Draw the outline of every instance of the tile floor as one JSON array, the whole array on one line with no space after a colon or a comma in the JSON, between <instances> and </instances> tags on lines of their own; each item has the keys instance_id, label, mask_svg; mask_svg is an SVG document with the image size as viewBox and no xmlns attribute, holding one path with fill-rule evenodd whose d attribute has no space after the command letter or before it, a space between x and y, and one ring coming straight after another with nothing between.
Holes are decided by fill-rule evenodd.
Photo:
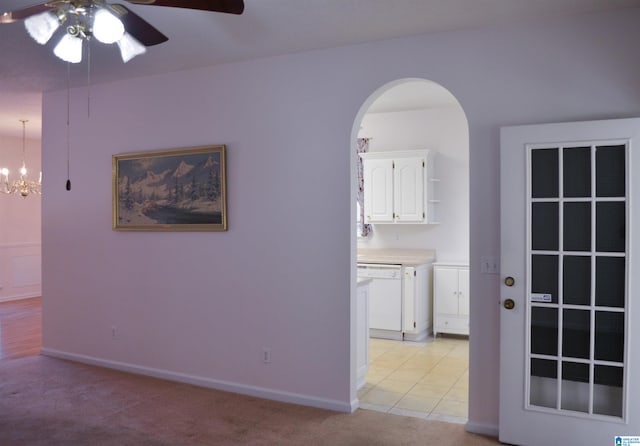
<instances>
[{"instance_id":1,"label":"tile floor","mask_svg":"<svg viewBox=\"0 0 640 446\"><path fill-rule=\"evenodd\" d=\"M467 422L468 390L468 338L444 337L439 336L422 342L396 341L370 338L370 362L369 371L366 376L366 383L358 392L360 407L380 411L429 419L460 423Z\"/></svg>"}]
</instances>

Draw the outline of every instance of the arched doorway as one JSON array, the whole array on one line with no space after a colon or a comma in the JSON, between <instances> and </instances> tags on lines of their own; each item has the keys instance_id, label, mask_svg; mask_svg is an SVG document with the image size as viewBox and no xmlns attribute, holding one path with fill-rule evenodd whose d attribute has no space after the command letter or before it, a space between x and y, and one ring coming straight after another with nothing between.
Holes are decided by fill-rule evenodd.
<instances>
[{"instance_id":1,"label":"arched doorway","mask_svg":"<svg viewBox=\"0 0 640 446\"><path fill-rule=\"evenodd\" d=\"M465 113L455 96L440 84L424 79L408 78L390 82L372 93L362 106L354 122L352 133L352 151L362 150L364 144L367 151L388 153L427 150L438 153L435 160L435 177L441 181L431 185L436 191L437 197L430 197L438 224L373 224L371 233L362 237L353 232L352 238L358 252L382 250L388 252L434 250L437 263L468 270L469 258L469 148L468 125ZM468 337L452 334L433 336L434 320L433 305L428 303L429 327L416 337L401 336L401 340L371 338L369 346L369 368L364 385L357 391L360 407L420 417L462 422L466 421L468 400ZM429 266L428 302L433 300L433 265ZM356 182L357 170L355 166L352 170ZM354 212L359 215L357 203Z\"/></svg>"}]
</instances>

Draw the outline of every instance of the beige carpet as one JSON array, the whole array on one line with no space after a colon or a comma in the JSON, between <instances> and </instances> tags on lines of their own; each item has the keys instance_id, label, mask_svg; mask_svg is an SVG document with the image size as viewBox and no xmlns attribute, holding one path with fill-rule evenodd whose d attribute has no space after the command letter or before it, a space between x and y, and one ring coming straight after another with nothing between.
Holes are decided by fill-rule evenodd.
<instances>
[{"instance_id":1,"label":"beige carpet","mask_svg":"<svg viewBox=\"0 0 640 446\"><path fill-rule=\"evenodd\" d=\"M461 425L422 420L360 409L353 414L342 414L319 409L287 404L165 381L39 356L0 361L0 446L40 445L45 446L109 445L126 446L257 445L415 445L454 446L497 445L497 440L467 433Z\"/></svg>"}]
</instances>

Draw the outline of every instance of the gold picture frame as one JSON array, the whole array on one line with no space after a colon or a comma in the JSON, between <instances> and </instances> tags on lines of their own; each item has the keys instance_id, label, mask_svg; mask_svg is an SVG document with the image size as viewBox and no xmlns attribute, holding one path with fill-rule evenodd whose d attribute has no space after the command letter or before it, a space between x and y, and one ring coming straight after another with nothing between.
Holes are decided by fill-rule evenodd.
<instances>
[{"instance_id":1,"label":"gold picture frame","mask_svg":"<svg viewBox=\"0 0 640 446\"><path fill-rule=\"evenodd\" d=\"M114 230L123 231L227 231L227 223L226 148L224 144L166 150L118 154L112 156L113 212L112 226Z\"/></svg>"}]
</instances>

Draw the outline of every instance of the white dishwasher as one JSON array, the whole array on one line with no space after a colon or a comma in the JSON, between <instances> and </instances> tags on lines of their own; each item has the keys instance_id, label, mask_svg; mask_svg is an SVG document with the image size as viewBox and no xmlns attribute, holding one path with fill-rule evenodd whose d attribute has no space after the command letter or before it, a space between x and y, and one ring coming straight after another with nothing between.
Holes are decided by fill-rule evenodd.
<instances>
[{"instance_id":1,"label":"white dishwasher","mask_svg":"<svg viewBox=\"0 0 640 446\"><path fill-rule=\"evenodd\" d=\"M358 263L358 277L371 279L369 287L369 314L370 332L376 337L386 337L394 339L402 339L402 266L390 264L372 264Z\"/></svg>"}]
</instances>

